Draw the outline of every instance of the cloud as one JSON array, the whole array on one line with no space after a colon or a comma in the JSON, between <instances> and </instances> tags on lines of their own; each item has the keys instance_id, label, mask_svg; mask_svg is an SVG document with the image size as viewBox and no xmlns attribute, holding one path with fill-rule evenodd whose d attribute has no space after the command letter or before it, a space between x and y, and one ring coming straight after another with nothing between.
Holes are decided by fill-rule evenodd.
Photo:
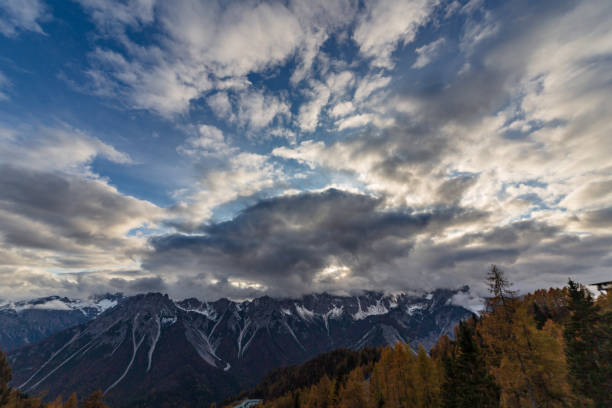
<instances>
[{"instance_id":1,"label":"cloud","mask_svg":"<svg viewBox=\"0 0 612 408\"><path fill-rule=\"evenodd\" d=\"M122 25L136 27L152 23L154 19L154 14L155 0L128 0L124 2L118 2L103 0L77 0L82 6L91 16L95 23L102 29L120 30Z\"/></svg>"},{"instance_id":2,"label":"cloud","mask_svg":"<svg viewBox=\"0 0 612 408\"><path fill-rule=\"evenodd\" d=\"M90 56L89 78L98 94L124 100L127 107L151 110L182 124L196 115L214 113L213 119L197 116L197 125L182 125L188 135L176 151L192 161L195 181L174 194L176 202L165 210L121 193L92 170L92 161L100 158L127 165L133 160L104 141L68 127L0 130L0 154L6 169L0 177L8 194L0 199L3 243L0 254L5 266L64 292L84 288L159 288L177 295L248 297L263 293L293 295L320 290L392 289L419 286L425 289L474 285L471 296L454 300L467 305L483 293L482 278L489 263L500 263L522 289L564 284L569 274L584 281L604 280L610 266L611 149L612 37L610 1L522 3L455 2L439 7L437 2L238 2L119 3L95 0L85 6L103 36ZM91 274L52 278L43 268L95 268ZM63 194L43 207L44 185L25 186L41 179ZM134 42L141 32L155 27L157 35L144 45ZM109 205L99 208L84 201L87 196ZM254 135L286 138L254 141ZM205 109L191 109L195 103L206 104ZM18 278L10 284L19 292ZM141 270L134 264L144 258ZM106 263L112 271L99 270Z\"/></svg>"},{"instance_id":3,"label":"cloud","mask_svg":"<svg viewBox=\"0 0 612 408\"><path fill-rule=\"evenodd\" d=\"M352 102L350 101L344 101L346 102L341 102L334 106L331 110L330 114L334 117L338 117L345 116L355 110L355 108Z\"/></svg>"},{"instance_id":4,"label":"cloud","mask_svg":"<svg viewBox=\"0 0 612 408\"><path fill-rule=\"evenodd\" d=\"M379 0L366 3L367 11L358 20L353 36L359 47L362 54L372 60L372 65L377 67L390 68L394 66L391 57L398 44L408 44L414 40L417 30L428 21L436 2L428 0L405 1Z\"/></svg>"},{"instance_id":5,"label":"cloud","mask_svg":"<svg viewBox=\"0 0 612 408\"><path fill-rule=\"evenodd\" d=\"M192 232L200 224L210 219L215 208L238 199L252 196L270 190L284 182L285 176L282 169L269 161L267 156L248 152L239 152L234 154L222 162L216 162L212 168L205 168L196 185L179 195L179 202L170 209L168 224L182 231Z\"/></svg>"},{"instance_id":6,"label":"cloud","mask_svg":"<svg viewBox=\"0 0 612 408\"><path fill-rule=\"evenodd\" d=\"M52 293L57 295L83 299L91 295L120 292L129 295L147 292L169 292L166 283L162 278L137 270L101 270L93 272L64 273L59 274L32 267L7 268L0 266L0 278L4 284L0 288L0 299L13 301L46 296Z\"/></svg>"},{"instance_id":7,"label":"cloud","mask_svg":"<svg viewBox=\"0 0 612 408\"><path fill-rule=\"evenodd\" d=\"M116 163L128 164L133 161L127 154L118 151L112 146L77 129L66 127L28 127L9 129L11 128L0 129L0 155L5 163L10 163L32 167L36 169L69 171L74 170L79 170L88 165L95 157L99 156Z\"/></svg>"},{"instance_id":8,"label":"cloud","mask_svg":"<svg viewBox=\"0 0 612 408\"><path fill-rule=\"evenodd\" d=\"M340 72L331 72L326 76L325 83L313 80L309 81L309 87L305 92L307 101L302 104L299 109L297 121L301 130L305 132L312 132L318 127L320 120L320 114L329 103L347 96L355 81L355 75L349 71L342 71ZM344 109L347 109L345 104Z\"/></svg>"},{"instance_id":9,"label":"cloud","mask_svg":"<svg viewBox=\"0 0 612 408\"><path fill-rule=\"evenodd\" d=\"M3 193L0 199L0 246L5 253L0 264L7 267L29 267L74 270L100 267L109 268L135 263L139 255L145 249L146 241L136 235L129 235L133 230L147 225L151 226L161 218L163 211L151 203L124 195L94 173L89 166L97 156L123 165L132 162L128 156L96 138L74 129L37 127L6 132L0 140L0 155L3 159L0 171L0 189Z\"/></svg>"},{"instance_id":10,"label":"cloud","mask_svg":"<svg viewBox=\"0 0 612 408\"><path fill-rule=\"evenodd\" d=\"M297 295L308 291L331 290L357 290L384 284L388 276L378 276L378 268L410 253L417 235L429 229L435 231L457 222L468 214L462 210L448 209L426 213L413 214L408 211L385 211L381 206L382 200L366 195L353 194L335 190L327 190L320 193L305 193L266 200L246 209L230 221L202 226L201 235L173 234L152 239L155 250L143 265L146 270L169 278L179 269L182 275L199 276L203 282L234 281L253 283L275 295ZM344 280L331 282L321 278L320 273L333 265L350 271ZM200 284L203 291L211 296L216 287Z\"/></svg>"},{"instance_id":11,"label":"cloud","mask_svg":"<svg viewBox=\"0 0 612 408\"><path fill-rule=\"evenodd\" d=\"M0 7L0 33L8 37L14 37L21 31L32 31L41 34L45 34L39 23L48 18L47 10L43 2L39 0L5 0Z\"/></svg>"},{"instance_id":12,"label":"cloud","mask_svg":"<svg viewBox=\"0 0 612 408\"><path fill-rule=\"evenodd\" d=\"M231 121L235 120L232 110L232 106L227 92L218 92L208 97L207 97L206 101L214 113L218 118L227 119Z\"/></svg>"},{"instance_id":13,"label":"cloud","mask_svg":"<svg viewBox=\"0 0 612 408\"><path fill-rule=\"evenodd\" d=\"M237 109L237 120L240 125L251 130L259 130L269 125L278 117L286 116L289 112L289 105L281 97L268 93L256 90L251 90L242 93L238 96Z\"/></svg>"},{"instance_id":14,"label":"cloud","mask_svg":"<svg viewBox=\"0 0 612 408\"><path fill-rule=\"evenodd\" d=\"M131 230L145 225L161 215L161 211L152 204L123 195L101 180L87 179L72 175L62 175L4 165L1 170L0 183L3 193L0 205L1 247L10 249L26 260L24 264L67 269L101 267L133 263L136 254L144 248L141 238L127 236Z\"/></svg>"},{"instance_id":15,"label":"cloud","mask_svg":"<svg viewBox=\"0 0 612 408\"><path fill-rule=\"evenodd\" d=\"M187 138L184 144L177 147L177 151L180 153L196 159L202 157L226 157L233 153L237 152L237 149L228 144L221 130L213 126L207 125L200 125L198 129L198 135Z\"/></svg>"},{"instance_id":16,"label":"cloud","mask_svg":"<svg viewBox=\"0 0 612 408\"><path fill-rule=\"evenodd\" d=\"M214 89L224 81L234 81L252 72L258 72L283 63L296 54L300 62L292 82L299 82L310 71L314 58L330 31L348 23L347 16L354 7L354 1L344 0L320 2L313 7L311 2L293 1L286 5L278 2L252 2L182 1L170 6L167 2L135 1L119 4L111 0L82 1L101 31L120 45L121 52L101 46L91 55L92 67L87 72L92 85L91 90L100 95L124 99L131 108L148 109L167 117L187 112L191 101ZM135 44L130 37L129 31L142 29L155 21L161 22L160 41L146 47Z\"/></svg>"},{"instance_id":17,"label":"cloud","mask_svg":"<svg viewBox=\"0 0 612 408\"><path fill-rule=\"evenodd\" d=\"M298 116L298 122L302 131L313 132L318 125L320 112L328 103L331 93L329 89L326 85L319 82L314 82L311 86L309 100L307 103L301 105Z\"/></svg>"},{"instance_id":18,"label":"cloud","mask_svg":"<svg viewBox=\"0 0 612 408\"><path fill-rule=\"evenodd\" d=\"M374 92L378 90L387 86L391 82L391 77L380 74L369 75L361 79L355 91L354 98L355 101L364 101L368 97Z\"/></svg>"},{"instance_id":19,"label":"cloud","mask_svg":"<svg viewBox=\"0 0 612 408\"><path fill-rule=\"evenodd\" d=\"M445 38L440 38L432 42L416 49L415 51L418 56L416 62L411 66L414 68L422 68L429 64L430 62L438 56L441 50L445 43Z\"/></svg>"},{"instance_id":20,"label":"cloud","mask_svg":"<svg viewBox=\"0 0 612 408\"><path fill-rule=\"evenodd\" d=\"M0 101L7 100L9 99L9 97L6 93L6 89L10 87L11 83L5 75L1 72L0 73Z\"/></svg>"}]
</instances>

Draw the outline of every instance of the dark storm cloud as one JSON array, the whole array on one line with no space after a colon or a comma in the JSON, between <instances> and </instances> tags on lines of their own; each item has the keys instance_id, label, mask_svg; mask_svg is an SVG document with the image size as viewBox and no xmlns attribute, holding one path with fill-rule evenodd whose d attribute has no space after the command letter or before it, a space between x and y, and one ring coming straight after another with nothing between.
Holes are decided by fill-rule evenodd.
<instances>
[{"instance_id":1,"label":"dark storm cloud","mask_svg":"<svg viewBox=\"0 0 612 408\"><path fill-rule=\"evenodd\" d=\"M214 276L216 286L228 279L240 279L261 284L278 293L302 293L309 290L317 279L317 274L330 265L349 267L354 278L369 278L376 268L408 255L414 244L415 235L425 231L434 232L452 225L483 217L487 215L454 208L445 208L419 213L408 211L384 211L380 206L383 200L366 195L353 194L332 189L321 193L308 193L263 201L245 210L233 220L203 227L201 236L174 234L152 239L154 252L143 264L145 269L154 272L190 269Z\"/></svg>"},{"instance_id":2,"label":"dark storm cloud","mask_svg":"<svg viewBox=\"0 0 612 408\"><path fill-rule=\"evenodd\" d=\"M4 164L0 166L0 240L7 248L14 248L20 253L25 253L31 249L53 252L53 258L57 264L67 267L86 267L95 261L102 251L117 250L114 256L118 257L130 251L131 244L125 235L130 229L139 225L156 212L156 208L149 203L126 196L119 193L103 181L73 175L66 173L37 170Z\"/></svg>"}]
</instances>

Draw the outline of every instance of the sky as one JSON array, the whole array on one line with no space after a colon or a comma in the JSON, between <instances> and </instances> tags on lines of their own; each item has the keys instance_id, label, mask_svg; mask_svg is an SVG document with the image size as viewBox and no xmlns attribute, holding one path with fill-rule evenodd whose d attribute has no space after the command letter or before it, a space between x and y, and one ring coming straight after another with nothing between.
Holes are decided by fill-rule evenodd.
<instances>
[{"instance_id":1,"label":"sky","mask_svg":"<svg viewBox=\"0 0 612 408\"><path fill-rule=\"evenodd\" d=\"M352 294L361 290L402 291L470 286L475 297L485 294L484 276L492 263L501 266L519 291L566 284L568 277L587 283L612 279L612 4L607 0L570 1L306 0L265 1L163 0L2 0L0 4L0 299L15 300L55 294L79 297L97 293L159 291L178 297L245 299L263 295L293 297L315 292Z\"/></svg>"}]
</instances>

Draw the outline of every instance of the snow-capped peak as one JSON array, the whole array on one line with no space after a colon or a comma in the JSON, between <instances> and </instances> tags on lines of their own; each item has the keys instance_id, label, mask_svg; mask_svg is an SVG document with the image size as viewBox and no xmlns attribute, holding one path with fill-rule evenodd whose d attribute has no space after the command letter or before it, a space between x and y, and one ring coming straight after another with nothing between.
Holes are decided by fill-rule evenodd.
<instances>
[{"instance_id":1,"label":"snow-capped peak","mask_svg":"<svg viewBox=\"0 0 612 408\"><path fill-rule=\"evenodd\" d=\"M0 309L7 310L13 310L19 313L25 310L46 310L69 311L74 310L82 312L84 315L99 314L117 305L118 301L123 296L119 295L111 295L100 297L92 297L86 300L74 299L63 297L53 296L25 301L14 302L0 306Z\"/></svg>"},{"instance_id":2,"label":"snow-capped peak","mask_svg":"<svg viewBox=\"0 0 612 408\"><path fill-rule=\"evenodd\" d=\"M357 297L358 305L358 311L352 316L356 320L361 320L366 318L369 316L378 315L382 315L388 313L389 311L382 302L382 299L380 299L374 304L369 306L366 310L362 310L361 302Z\"/></svg>"},{"instance_id":3,"label":"snow-capped peak","mask_svg":"<svg viewBox=\"0 0 612 408\"><path fill-rule=\"evenodd\" d=\"M312 311L296 303L295 306L296 311L299 316L304 320L312 320L314 317L315 313Z\"/></svg>"}]
</instances>

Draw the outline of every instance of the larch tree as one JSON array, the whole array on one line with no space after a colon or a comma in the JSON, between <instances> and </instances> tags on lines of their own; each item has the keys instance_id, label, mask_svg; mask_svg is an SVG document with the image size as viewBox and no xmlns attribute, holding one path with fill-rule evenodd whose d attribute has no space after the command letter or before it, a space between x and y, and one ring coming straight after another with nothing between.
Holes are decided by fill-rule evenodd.
<instances>
[{"instance_id":1,"label":"larch tree","mask_svg":"<svg viewBox=\"0 0 612 408\"><path fill-rule=\"evenodd\" d=\"M567 373L563 351L563 345L551 333L538 329L528 301L518 298L515 292L510 289L511 283L506 279L502 270L493 265L488 275L491 297L487 302L487 308L478 329L482 334L486 349L489 368L501 390L501 406L514 407L566 407L572 400L567 382Z\"/></svg>"}]
</instances>

